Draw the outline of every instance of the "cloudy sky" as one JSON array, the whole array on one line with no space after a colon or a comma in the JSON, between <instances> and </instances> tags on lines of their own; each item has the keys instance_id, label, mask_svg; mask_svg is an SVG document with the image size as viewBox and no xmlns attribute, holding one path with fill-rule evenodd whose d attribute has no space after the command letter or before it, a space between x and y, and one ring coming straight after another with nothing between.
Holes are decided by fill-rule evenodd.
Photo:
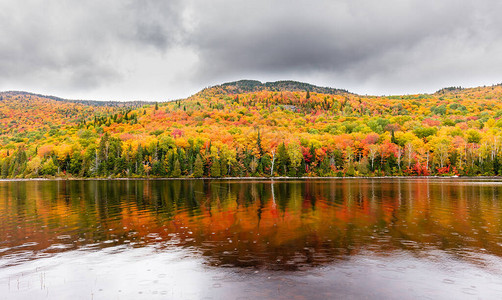
<instances>
[{"instance_id":1,"label":"cloudy sky","mask_svg":"<svg viewBox=\"0 0 502 300\"><path fill-rule=\"evenodd\" d=\"M22 90L76 99L121 100L165 100L186 97L207 86L242 79L254 79L262 81L295 80L349 90L361 94L400 94L435 91L446 86L469 86L489 85L502 82L502 0L465 0L335 0L331 1L261 0L213 0L137 0L67 0L0 0L0 90Z\"/></svg>"}]
</instances>

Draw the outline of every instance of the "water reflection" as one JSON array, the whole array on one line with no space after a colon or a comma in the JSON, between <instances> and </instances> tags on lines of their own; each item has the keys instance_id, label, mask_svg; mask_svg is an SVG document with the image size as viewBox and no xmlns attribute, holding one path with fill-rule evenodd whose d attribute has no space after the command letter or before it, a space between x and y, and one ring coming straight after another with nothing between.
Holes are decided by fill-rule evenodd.
<instances>
[{"instance_id":1,"label":"water reflection","mask_svg":"<svg viewBox=\"0 0 502 300\"><path fill-rule=\"evenodd\" d=\"M181 247L202 256L207 265L278 270L303 270L316 266L339 262L363 252L385 257L398 250L418 258L431 256L431 251L439 250L464 261L479 265L487 264L478 254L502 256L502 211L499 199L502 187L501 181L389 179L335 180L271 181L159 180L95 181L40 181L0 182L0 267L9 266L75 249L90 250L122 245L135 248L153 244L158 249L173 249Z\"/></svg>"}]
</instances>

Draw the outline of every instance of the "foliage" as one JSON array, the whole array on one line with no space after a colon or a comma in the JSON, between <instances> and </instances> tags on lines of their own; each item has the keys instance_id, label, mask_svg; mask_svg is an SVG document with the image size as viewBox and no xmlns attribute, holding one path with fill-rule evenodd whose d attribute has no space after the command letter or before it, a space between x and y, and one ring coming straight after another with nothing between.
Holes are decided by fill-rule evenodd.
<instances>
[{"instance_id":1,"label":"foliage","mask_svg":"<svg viewBox=\"0 0 502 300\"><path fill-rule=\"evenodd\" d=\"M253 176L360 176L395 175L501 175L502 168L502 85L468 89L448 88L434 94L377 97L355 95L342 90L323 88L296 82L263 83L251 81L239 81L206 89L186 99L171 102L121 105L114 103L96 105L91 102L73 102L57 98L17 92L0 92L0 176L7 178L53 176L96 177L200 177Z\"/></svg>"}]
</instances>

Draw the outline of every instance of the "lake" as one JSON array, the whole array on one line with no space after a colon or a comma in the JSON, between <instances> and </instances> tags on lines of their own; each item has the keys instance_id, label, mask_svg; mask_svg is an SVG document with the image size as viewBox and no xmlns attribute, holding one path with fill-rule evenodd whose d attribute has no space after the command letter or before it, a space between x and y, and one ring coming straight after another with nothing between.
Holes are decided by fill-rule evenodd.
<instances>
[{"instance_id":1,"label":"lake","mask_svg":"<svg viewBox=\"0 0 502 300\"><path fill-rule=\"evenodd\" d=\"M501 299L502 292L502 181L494 179L409 179L390 178L384 179L230 180L154 180L0 181L0 299L464 299Z\"/></svg>"}]
</instances>

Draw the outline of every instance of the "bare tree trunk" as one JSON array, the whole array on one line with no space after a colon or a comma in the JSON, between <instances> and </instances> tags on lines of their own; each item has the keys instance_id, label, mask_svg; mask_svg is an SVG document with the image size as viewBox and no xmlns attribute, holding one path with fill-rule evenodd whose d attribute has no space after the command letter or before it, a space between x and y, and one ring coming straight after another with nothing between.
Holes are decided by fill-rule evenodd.
<instances>
[{"instance_id":1,"label":"bare tree trunk","mask_svg":"<svg viewBox=\"0 0 502 300\"><path fill-rule=\"evenodd\" d=\"M273 158L272 159L271 174L270 176L273 176L274 167L275 159L275 151L272 151Z\"/></svg>"},{"instance_id":2,"label":"bare tree trunk","mask_svg":"<svg viewBox=\"0 0 502 300\"><path fill-rule=\"evenodd\" d=\"M410 169L412 161L413 149L413 147L411 143L408 143L406 146L406 156L408 167L408 169Z\"/></svg>"},{"instance_id":3,"label":"bare tree trunk","mask_svg":"<svg viewBox=\"0 0 502 300\"><path fill-rule=\"evenodd\" d=\"M398 148L397 153L397 159L398 165L398 169L401 170L401 159L403 152L401 148Z\"/></svg>"},{"instance_id":4,"label":"bare tree trunk","mask_svg":"<svg viewBox=\"0 0 502 300\"><path fill-rule=\"evenodd\" d=\"M96 173L98 172L99 168L98 152L98 150L96 150L95 157L95 163Z\"/></svg>"},{"instance_id":5,"label":"bare tree trunk","mask_svg":"<svg viewBox=\"0 0 502 300\"><path fill-rule=\"evenodd\" d=\"M429 168L429 151L427 151L427 157L426 155L427 160L426 165L427 171Z\"/></svg>"}]
</instances>

